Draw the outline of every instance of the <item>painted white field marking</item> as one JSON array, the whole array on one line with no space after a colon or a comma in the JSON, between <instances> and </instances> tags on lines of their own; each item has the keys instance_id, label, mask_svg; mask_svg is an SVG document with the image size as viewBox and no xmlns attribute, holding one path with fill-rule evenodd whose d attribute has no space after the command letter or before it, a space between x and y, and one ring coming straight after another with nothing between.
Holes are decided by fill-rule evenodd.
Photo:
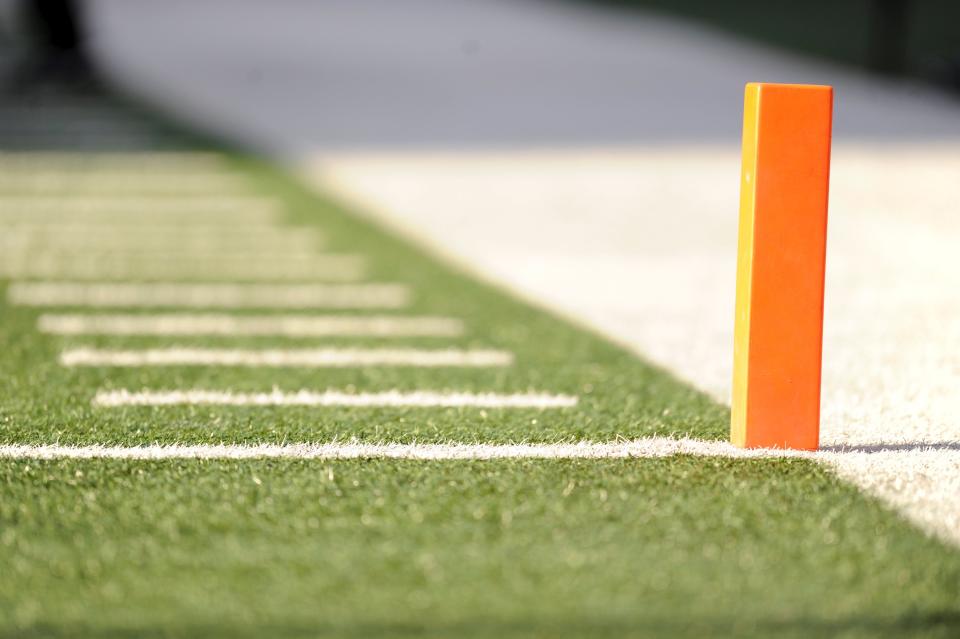
<instances>
[{"instance_id":1,"label":"painted white field marking","mask_svg":"<svg viewBox=\"0 0 960 639\"><path fill-rule=\"evenodd\" d=\"M64 233L86 227L96 230L103 227L115 227L121 231L137 230L141 226L188 230L204 230L216 226L229 232L230 227L246 229L250 227L276 228L279 217L278 213L264 209L238 207L235 211L213 209L206 212L175 209L150 211L122 210L111 210L79 212L75 213L54 211L22 211L18 209L0 210L0 228L12 232L51 232L60 231ZM5 205L0 201L0 207Z\"/></svg>"},{"instance_id":2,"label":"painted white field marking","mask_svg":"<svg viewBox=\"0 0 960 639\"><path fill-rule=\"evenodd\" d=\"M453 443L432 444L426 443L365 443L353 440L327 443L245 444L179 444L136 446L89 446L8 444L0 446L0 457L15 458L95 458L148 459L181 458L240 459L266 457L315 458L392 458L434 460L535 458L544 459L589 458L653 458L683 455L740 459L776 459L780 458L819 459L831 463L841 457L866 461L877 457L936 452L937 448L886 451L844 450L814 452L778 449L742 449L723 441L709 441L686 438L651 437L610 442L513 443L509 444Z\"/></svg>"},{"instance_id":3,"label":"painted white field marking","mask_svg":"<svg viewBox=\"0 0 960 639\"><path fill-rule=\"evenodd\" d=\"M14 282L8 288L8 299L12 304L27 306L148 307L226 308L330 308L343 309L400 308L408 305L411 297L409 288L399 284L312 284L280 285L254 284L111 283L54 282Z\"/></svg>"},{"instance_id":4,"label":"painted white field marking","mask_svg":"<svg viewBox=\"0 0 960 639\"><path fill-rule=\"evenodd\" d=\"M256 230L269 228L276 229L279 218L275 212L253 208L238 208L233 211L213 209L203 213L172 208L165 211L138 211L108 210L71 213L54 211L43 211L33 212L16 209L4 211L0 208L0 228L6 232L27 233L66 233L79 230L97 231L105 227L125 232L135 231L144 227L151 228L188 231L221 228L230 233L230 227Z\"/></svg>"},{"instance_id":5,"label":"painted white field marking","mask_svg":"<svg viewBox=\"0 0 960 639\"><path fill-rule=\"evenodd\" d=\"M729 399L740 161L737 146L707 148L653 147L502 152L344 154L320 156L304 170L318 185L499 283L612 337L724 402ZM956 188L960 151L955 143L858 146L838 143L833 155L825 312L822 438L824 445L935 445L921 456L875 454L870 464L854 464L850 455L837 461L838 473L897 508L926 530L957 529L960 518L960 464L932 462L934 458L954 459L951 446L960 446L960 270L956 248L960 243L960 219ZM929 507L928 495L950 496Z\"/></svg>"},{"instance_id":6,"label":"painted white field marking","mask_svg":"<svg viewBox=\"0 0 960 639\"><path fill-rule=\"evenodd\" d=\"M340 443L265 444L249 445L187 445L183 444L136 446L0 445L0 457L36 459L79 458L155 459L245 459L268 458L327 459L384 458L424 460L544 459L658 458L681 454L704 456L718 456L750 459L776 457L802 457L810 455L793 451L738 449L725 442L709 442L686 439L649 438L637 440L602 443L587 442L544 444L412 444L344 442Z\"/></svg>"},{"instance_id":7,"label":"painted white field marking","mask_svg":"<svg viewBox=\"0 0 960 639\"><path fill-rule=\"evenodd\" d=\"M409 366L414 367L490 367L510 365L514 360L511 352L488 349L470 349L356 348L271 349L216 349L172 347L137 350L101 349L84 347L64 350L58 359L63 366L106 366L129 367L152 366L195 366L302 367Z\"/></svg>"},{"instance_id":8,"label":"painted white field marking","mask_svg":"<svg viewBox=\"0 0 960 639\"><path fill-rule=\"evenodd\" d=\"M0 226L23 230L55 228L59 226L100 225L134 226L138 224L167 224L186 227L215 224L228 225L272 224L276 222L282 209L280 202L262 197L218 196L179 197L175 196L136 197L40 196L6 196L0 196Z\"/></svg>"},{"instance_id":9,"label":"painted white field marking","mask_svg":"<svg viewBox=\"0 0 960 639\"><path fill-rule=\"evenodd\" d=\"M174 139L146 128L142 124L129 119L118 119L102 114L76 114L75 118L64 120L48 117L45 110L42 115L37 113L13 115L3 106L0 121L0 132L8 148L23 148L40 149L49 148L91 151L101 148L122 149L132 151L144 148L164 148L164 144Z\"/></svg>"},{"instance_id":10,"label":"painted white field marking","mask_svg":"<svg viewBox=\"0 0 960 639\"><path fill-rule=\"evenodd\" d=\"M14 130L0 126L0 135L6 144L32 147L57 146L62 147L94 145L133 149L155 146L165 141L155 135L123 131L110 131L103 128L95 129L65 129L53 130L49 128L23 127L23 123L18 123L18 128Z\"/></svg>"},{"instance_id":11,"label":"painted white field marking","mask_svg":"<svg viewBox=\"0 0 960 639\"><path fill-rule=\"evenodd\" d=\"M293 392L283 392L277 389L264 393L239 393L227 391L204 390L172 391L131 391L123 389L110 391L99 391L93 399L93 405L105 407L138 406L201 405L254 406L427 407L533 408L563 408L577 406L577 396L530 392L509 394L442 391L403 391L395 390L363 393L329 390L320 392L304 390Z\"/></svg>"},{"instance_id":12,"label":"painted white field marking","mask_svg":"<svg viewBox=\"0 0 960 639\"><path fill-rule=\"evenodd\" d=\"M242 178L243 174L229 167L224 159L211 154L206 156L181 154L175 159L171 153L164 157L160 154L111 153L24 152L20 158L11 153L0 152L0 167L6 175L55 176L120 176L124 177L161 176L228 176L234 178Z\"/></svg>"},{"instance_id":13,"label":"painted white field marking","mask_svg":"<svg viewBox=\"0 0 960 639\"><path fill-rule=\"evenodd\" d=\"M454 337L462 335L464 330L463 322L457 318L424 316L359 316L327 315L323 316L279 315L244 316L220 314L103 315L47 315L39 316L37 324L40 332L63 335L156 335L263 336L308 337L318 336L425 337Z\"/></svg>"},{"instance_id":14,"label":"painted white field marking","mask_svg":"<svg viewBox=\"0 0 960 639\"><path fill-rule=\"evenodd\" d=\"M18 196L2 195L0 199L0 221L4 222L19 219L26 221L36 221L43 217L51 217L59 221L78 220L86 216L128 216L137 219L149 216L178 215L201 217L207 215L232 215L242 218L251 213L276 214L281 210L281 203L274 199L255 196L173 196L155 197L133 196L105 196L101 197L87 196Z\"/></svg>"},{"instance_id":15,"label":"painted white field marking","mask_svg":"<svg viewBox=\"0 0 960 639\"><path fill-rule=\"evenodd\" d=\"M960 492L960 450L950 446L909 446L887 450L856 449L810 452L769 449L739 449L728 443L655 437L608 443L587 442L547 444L404 444L347 442L284 444L230 445L73 446L55 445L0 445L0 458L27 459L124 459L147 460L174 459L249 459L274 458L330 460L376 458L433 461L516 459L579 459L656 458L684 455L741 459L791 458L816 460L834 467L840 476L859 484L868 476L875 485L863 486L870 492L881 496L927 530L948 542L960 544L960 520L955 516L957 496Z\"/></svg>"},{"instance_id":16,"label":"painted white field marking","mask_svg":"<svg viewBox=\"0 0 960 639\"><path fill-rule=\"evenodd\" d=\"M223 156L215 153L196 151L91 152L47 151L19 151L17 152L0 152L0 169L7 171L26 171L47 170L88 172L101 170L138 172L171 169L179 171L227 171Z\"/></svg>"},{"instance_id":17,"label":"painted white field marking","mask_svg":"<svg viewBox=\"0 0 960 639\"><path fill-rule=\"evenodd\" d=\"M0 257L0 269L6 266L29 272L33 269L65 270L77 265L89 272L93 267L108 269L111 274L120 269L136 270L146 268L152 271L162 270L163 266L177 261L195 266L199 272L213 265L213 272L229 270L231 264L245 264L244 269L251 269L250 263L267 264L274 269L288 268L294 270L308 268L313 261L317 266L335 264L341 268L352 260L362 265L364 257L324 253L310 247L304 248L291 247L287 250L269 246L226 247L220 246L208 247L186 244L173 244L160 248L130 244L125 246L102 249L88 246L81 252L74 246L52 250L49 243L18 246L9 249L0 238L0 249L7 249ZM175 270L189 270L189 266L177 266Z\"/></svg>"},{"instance_id":18,"label":"painted white field marking","mask_svg":"<svg viewBox=\"0 0 960 639\"><path fill-rule=\"evenodd\" d=\"M53 193L76 195L118 195L133 194L137 195L154 194L161 196L170 194L178 196L194 194L209 195L241 194L249 190L245 180L240 176L227 173L186 172L180 171L146 172L104 171L93 172L53 172L49 171L11 172L0 172L0 191L9 194L35 194L47 196Z\"/></svg>"},{"instance_id":19,"label":"painted white field marking","mask_svg":"<svg viewBox=\"0 0 960 639\"><path fill-rule=\"evenodd\" d=\"M320 281L357 281L365 276L367 267L365 256L346 254L319 254L280 256L275 259L255 255L241 256L177 256L167 255L156 259L149 255L123 254L75 254L71 257L50 253L32 254L0 254L0 276L15 278L138 279L174 279L178 278L205 279L219 277L248 280L309 279Z\"/></svg>"},{"instance_id":20,"label":"painted white field marking","mask_svg":"<svg viewBox=\"0 0 960 639\"><path fill-rule=\"evenodd\" d=\"M159 225L142 223L138 225L129 224L122 228L115 225L52 225L48 228L38 227L27 229L16 227L3 227L0 233L0 249L11 252L60 250L68 252L82 250L87 253L108 252L136 252L149 255L162 252L197 252L214 251L230 253L247 252L254 250L292 254L313 253L324 245L322 234L312 228L278 227L274 225L251 226L183 225Z\"/></svg>"},{"instance_id":21,"label":"painted white field marking","mask_svg":"<svg viewBox=\"0 0 960 639\"><path fill-rule=\"evenodd\" d=\"M110 222L77 223L67 222L62 224L48 223L4 226L0 220L0 247L11 251L36 249L43 250L62 248L66 251L88 250L92 252L140 247L147 251L180 250L193 246L200 250L247 250L251 249L278 250L289 248L300 250L317 249L323 246L323 235L316 230L298 227L278 226L273 222L248 222L226 218L219 224L214 220L187 216L178 223L177 219L142 220L126 217Z\"/></svg>"}]
</instances>

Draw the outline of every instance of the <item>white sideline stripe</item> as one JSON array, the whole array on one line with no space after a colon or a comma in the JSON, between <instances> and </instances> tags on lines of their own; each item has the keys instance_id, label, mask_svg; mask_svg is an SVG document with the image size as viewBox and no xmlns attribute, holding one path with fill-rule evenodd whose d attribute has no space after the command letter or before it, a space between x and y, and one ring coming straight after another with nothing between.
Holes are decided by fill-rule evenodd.
<instances>
[{"instance_id":1,"label":"white sideline stripe","mask_svg":"<svg viewBox=\"0 0 960 639\"><path fill-rule=\"evenodd\" d=\"M482 367L505 366L514 362L511 352L487 349L462 350L458 349L351 348L279 349L211 349L176 347L136 350L114 350L82 347L62 351L59 360L63 366L114 366L121 367L194 365L215 366L284 367L346 367L369 366L458 367Z\"/></svg>"},{"instance_id":2,"label":"white sideline stripe","mask_svg":"<svg viewBox=\"0 0 960 639\"><path fill-rule=\"evenodd\" d=\"M303 390L295 392L283 392L277 389L266 393L237 393L226 391L198 390L178 391L145 391L133 392L124 389L111 391L99 391L93 399L93 405L105 407L138 406L201 405L254 406L425 407L534 408L562 408L576 406L578 401L576 396L541 393L519 393L507 394L489 393L413 391L405 392L396 390L367 393L350 393L333 390L318 392Z\"/></svg>"},{"instance_id":3,"label":"white sideline stripe","mask_svg":"<svg viewBox=\"0 0 960 639\"><path fill-rule=\"evenodd\" d=\"M301 337L320 336L351 336L398 337L421 336L454 337L464 334L463 322L457 318L421 316L353 316L332 315L324 316L278 315L243 316L220 314L103 315L58 315L44 314L39 317L37 324L40 332L62 335L144 335L273 336Z\"/></svg>"},{"instance_id":4,"label":"white sideline stripe","mask_svg":"<svg viewBox=\"0 0 960 639\"><path fill-rule=\"evenodd\" d=\"M79 255L68 257L47 253L38 255L18 254L0 256L0 275L12 278L55 278L72 277L78 279L160 279L226 277L238 279L309 279L333 281L357 281L366 275L366 259L363 255L341 254L323 254L282 256L278 259L270 259L270 255L228 256L161 256L121 254Z\"/></svg>"},{"instance_id":5,"label":"white sideline stripe","mask_svg":"<svg viewBox=\"0 0 960 639\"><path fill-rule=\"evenodd\" d=\"M357 442L237 445L186 445L182 444L130 446L0 445L0 457L35 459L80 458L142 459L255 459L259 458L338 459L379 458L425 460L551 459L657 458L681 454L740 458L807 457L812 455L795 451L738 449L725 442L709 442L687 439L648 438L608 443L585 442L544 444L428 444L364 443Z\"/></svg>"},{"instance_id":6,"label":"white sideline stripe","mask_svg":"<svg viewBox=\"0 0 960 639\"><path fill-rule=\"evenodd\" d=\"M147 307L232 308L338 308L398 308L406 306L410 300L410 291L406 286L398 284L309 284L287 285L243 284L116 283L102 282L88 283L68 282L14 282L8 288L8 298L11 304L29 306Z\"/></svg>"}]
</instances>

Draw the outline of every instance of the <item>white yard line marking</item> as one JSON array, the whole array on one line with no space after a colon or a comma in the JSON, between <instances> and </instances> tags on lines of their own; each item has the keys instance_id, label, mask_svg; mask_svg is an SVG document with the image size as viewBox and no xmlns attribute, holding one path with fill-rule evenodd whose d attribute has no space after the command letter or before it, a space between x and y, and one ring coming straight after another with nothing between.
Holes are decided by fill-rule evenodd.
<instances>
[{"instance_id":1,"label":"white yard line marking","mask_svg":"<svg viewBox=\"0 0 960 639\"><path fill-rule=\"evenodd\" d=\"M50 243L39 243L11 248L4 246L5 242L0 237L0 249L5 251L0 257L0 268L9 267L27 271L35 268L66 270L77 264L86 269L97 267L111 270L147 268L160 271L162 266L174 262L188 262L201 270L213 265L215 271L228 270L230 264L257 262L271 264L274 269L282 265L291 265L293 269L308 268L310 262L323 263L347 263L351 260L362 263L365 258L325 253L311 247L289 247L285 249L267 245L234 247L173 244L164 247L138 246L132 243L126 246L100 249L88 246L82 251L77 250L75 245L51 251ZM177 266L181 271L189 267Z\"/></svg>"},{"instance_id":2,"label":"white yard line marking","mask_svg":"<svg viewBox=\"0 0 960 639\"><path fill-rule=\"evenodd\" d=\"M49 458L190 459L308 458L329 459L369 458L388 458L432 460L509 459L513 458L552 459L654 458L681 455L743 459L799 458L823 460L832 463L841 457L868 460L876 456L897 456L939 452L936 448L905 451L872 452L859 450L814 452L778 449L742 449L723 441L708 441L685 438L651 437L611 442L513 443L508 444L456 443L431 444L425 443L364 443L356 441L321 443L253 444L180 444L133 446L91 446L6 444L0 446L0 457L34 459Z\"/></svg>"},{"instance_id":3,"label":"white yard line marking","mask_svg":"<svg viewBox=\"0 0 960 639\"><path fill-rule=\"evenodd\" d=\"M52 168L58 171L69 171L88 172L105 170L138 173L145 171L163 170L168 168L180 171L229 171L223 157L217 153L184 151L87 152L46 151L19 151L15 152L0 152L0 169L6 171L15 170L46 171Z\"/></svg>"},{"instance_id":4,"label":"white yard line marking","mask_svg":"<svg viewBox=\"0 0 960 639\"><path fill-rule=\"evenodd\" d=\"M99 197L87 196L60 197L56 196L5 196L0 196L0 222L20 218L29 221L48 216L64 221L88 215L96 216L119 215L138 219L148 216L161 216L169 214L200 216L215 214L243 216L250 213L275 214L281 210L281 203L274 199L254 196L166 196L162 197L120 196Z\"/></svg>"},{"instance_id":5,"label":"white yard line marking","mask_svg":"<svg viewBox=\"0 0 960 639\"><path fill-rule=\"evenodd\" d=\"M100 227L115 227L121 231L136 230L142 226L176 228L184 230L222 228L229 232L230 228L268 227L277 229L278 213L264 209L238 207L234 211L214 209L206 211L174 208L166 210L97 210L73 212L45 211L23 211L19 209L0 210L0 228L7 232L48 232L60 230L64 233L83 227L92 227L93 231ZM0 208L5 205L0 201Z\"/></svg>"},{"instance_id":6,"label":"white yard line marking","mask_svg":"<svg viewBox=\"0 0 960 639\"><path fill-rule=\"evenodd\" d=\"M899 509L926 530L951 543L960 544L960 519L957 515L957 496L960 492L960 450L951 444L926 446L920 445L872 449L831 450L812 452L766 449L739 449L728 443L654 437L605 443L588 442L544 444L405 444L344 442L320 443L233 445L205 445L85 446L0 444L0 459L117 459L132 460L193 459L311 459L326 460L375 458L432 461L519 459L578 459L659 458L682 455L744 459L787 458L809 459L825 463L836 469L840 476L855 482Z\"/></svg>"},{"instance_id":7,"label":"white yard line marking","mask_svg":"<svg viewBox=\"0 0 960 639\"><path fill-rule=\"evenodd\" d=\"M343 309L400 308L410 304L410 291L406 286L398 284L308 284L286 285L245 284L120 283L98 282L94 283L62 282L14 282L8 288L8 298L11 304L29 306L145 307L234 308L330 308Z\"/></svg>"},{"instance_id":8,"label":"white yard line marking","mask_svg":"<svg viewBox=\"0 0 960 639\"><path fill-rule=\"evenodd\" d=\"M183 444L130 446L0 445L0 457L33 459L54 458L178 459L245 459L268 458L323 459L385 458L427 460L540 459L656 458L680 454L742 458L801 457L810 455L794 451L738 449L725 442L709 442L685 439L650 438L608 443L587 442L544 444L428 444L362 443L358 442L236 445L187 445Z\"/></svg>"},{"instance_id":9,"label":"white yard line marking","mask_svg":"<svg viewBox=\"0 0 960 639\"><path fill-rule=\"evenodd\" d=\"M271 367L350 367L373 366L450 367L490 367L510 365L514 360L511 352L488 349L461 350L457 349L369 348L260 349L215 349L176 347L136 350L119 350L82 347L64 350L58 359L63 366L105 366L128 367L153 366L226 366Z\"/></svg>"},{"instance_id":10,"label":"white yard line marking","mask_svg":"<svg viewBox=\"0 0 960 639\"><path fill-rule=\"evenodd\" d=\"M41 332L62 335L138 335L171 336L175 335L210 336L274 336L297 337L332 336L409 337L417 336L434 337L454 337L462 335L464 330L463 322L457 318L422 316L356 316L328 315L324 316L276 315L243 316L220 314L103 315L47 315L39 316L38 327Z\"/></svg>"},{"instance_id":11,"label":"white yard line marking","mask_svg":"<svg viewBox=\"0 0 960 639\"><path fill-rule=\"evenodd\" d=\"M93 172L5 171L0 174L0 191L9 194L35 194L47 196L53 193L76 195L137 195L150 194L165 195L170 194L178 196L194 194L205 195L242 194L248 190L246 182L241 176L227 173L203 173L176 171L153 172L101 171Z\"/></svg>"},{"instance_id":12,"label":"white yard line marking","mask_svg":"<svg viewBox=\"0 0 960 639\"><path fill-rule=\"evenodd\" d=\"M207 218L186 218L179 223L166 218L161 222L123 218L111 223L98 222L87 224L68 222L61 224L41 224L6 226L0 223L0 249L12 252L30 250L48 251L62 248L65 252L130 251L141 249L148 251L177 250L182 251L194 247L198 250L278 250L291 249L300 251L321 249L324 243L323 234L312 228L279 226L272 222L247 223L240 219L218 224Z\"/></svg>"},{"instance_id":13,"label":"white yard line marking","mask_svg":"<svg viewBox=\"0 0 960 639\"><path fill-rule=\"evenodd\" d=\"M330 390L320 392L304 390L293 392L283 392L277 389L264 393L238 393L227 391L203 390L173 391L132 391L124 390L99 391L93 399L93 405L103 407L193 405L262 406L374 407L469 407L492 408L563 408L576 406L578 400L576 396L541 393L514 393L510 394L443 391L416 391L408 392L395 390L361 393Z\"/></svg>"},{"instance_id":14,"label":"white yard line marking","mask_svg":"<svg viewBox=\"0 0 960 639\"><path fill-rule=\"evenodd\" d=\"M228 256L162 256L158 258L149 255L123 254L75 254L71 257L48 253L35 254L0 254L0 276L16 278L137 279L167 279L186 278L203 279L217 277L251 280L296 279L312 279L320 281L358 281L366 275L366 260L362 255L339 254L322 254L282 256L272 260L268 255Z\"/></svg>"},{"instance_id":15,"label":"white yard line marking","mask_svg":"<svg viewBox=\"0 0 960 639\"><path fill-rule=\"evenodd\" d=\"M28 251L39 252L54 250L65 252L82 250L87 254L102 252L135 253L151 255L162 252L211 251L234 253L256 250L297 254L314 253L323 246L323 236L315 230L294 227L260 226L253 227L187 226L142 224L119 229L116 225L58 225L28 230L4 228L0 234L0 249L11 253Z\"/></svg>"},{"instance_id":16,"label":"white yard line marking","mask_svg":"<svg viewBox=\"0 0 960 639\"><path fill-rule=\"evenodd\" d=\"M5 232L36 232L47 233L60 231L65 234L88 226L92 232L102 228L116 227L120 231L135 231L142 226L187 230L208 230L213 227L222 228L228 233L231 227L245 229L252 227L277 228L279 214L270 210L251 208L237 208L234 212L214 209L206 212L174 209L163 211L112 210L77 212L38 211L34 212L16 209L4 210L0 207L0 228Z\"/></svg>"},{"instance_id":17,"label":"white yard line marking","mask_svg":"<svg viewBox=\"0 0 960 639\"><path fill-rule=\"evenodd\" d=\"M212 223L221 224L225 227L250 224L268 224L276 222L282 209L281 203L273 199L251 196L221 195L173 196L163 195L150 197L130 196L100 197L66 195L62 196L30 196L2 195L0 199L0 226L26 230L54 228L59 225L101 224L106 225L132 225L144 223L162 223L187 226Z\"/></svg>"}]
</instances>

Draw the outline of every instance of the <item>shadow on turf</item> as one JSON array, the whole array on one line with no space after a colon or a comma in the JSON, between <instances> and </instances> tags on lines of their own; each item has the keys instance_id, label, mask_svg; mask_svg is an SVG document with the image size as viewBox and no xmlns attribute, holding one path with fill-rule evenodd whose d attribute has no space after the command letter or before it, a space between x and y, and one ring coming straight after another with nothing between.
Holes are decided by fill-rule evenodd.
<instances>
[{"instance_id":1,"label":"shadow on turf","mask_svg":"<svg viewBox=\"0 0 960 639\"><path fill-rule=\"evenodd\" d=\"M219 638L310 637L368 638L373 637L448 637L467 638L490 637L505 638L616 637L620 639L632 637L794 637L807 639L811 637L901 637L905 636L954 637L960 635L960 610L932 612L895 618L852 617L844 619L797 618L793 619L695 620L570 620L546 622L526 621L466 620L458 623L423 625L413 623L336 625L282 624L256 624L247 626L219 625L189 625L160 628L73 628L43 625L12 632L0 631L0 638L20 639L80 637L101 637L105 639L161 639L187 637Z\"/></svg>"}]
</instances>

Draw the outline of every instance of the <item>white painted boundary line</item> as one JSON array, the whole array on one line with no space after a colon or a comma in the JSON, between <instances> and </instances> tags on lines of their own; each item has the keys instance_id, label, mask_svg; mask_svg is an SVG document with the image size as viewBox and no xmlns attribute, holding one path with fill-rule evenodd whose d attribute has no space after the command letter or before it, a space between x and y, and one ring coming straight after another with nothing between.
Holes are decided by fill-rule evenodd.
<instances>
[{"instance_id":1,"label":"white painted boundary line","mask_svg":"<svg viewBox=\"0 0 960 639\"><path fill-rule=\"evenodd\" d=\"M15 278L57 278L70 277L78 279L171 279L182 278L197 279L221 277L236 279L268 280L279 279L312 279L322 281L357 281L365 276L367 266L365 256L346 254L322 254L282 256L278 259L252 254L248 256L163 256L158 258L148 255L76 255L68 257L47 253L38 255L22 254L8 254L0 257L0 276Z\"/></svg>"},{"instance_id":2,"label":"white painted boundary line","mask_svg":"<svg viewBox=\"0 0 960 639\"><path fill-rule=\"evenodd\" d=\"M8 287L8 299L12 304L30 306L144 307L235 308L334 308L339 309L400 308L410 304L410 289L399 284L352 284L348 285L322 284L277 285L251 284L104 283L51 282L15 282Z\"/></svg>"},{"instance_id":3,"label":"white painted boundary line","mask_svg":"<svg viewBox=\"0 0 960 639\"><path fill-rule=\"evenodd\" d=\"M67 367L88 366L139 367L144 366L227 366L269 367L349 367L372 366L451 367L490 367L510 365L513 361L512 352L484 349L467 350L451 349L357 348L279 349L214 349L170 347L164 348L137 350L118 350L87 348L67 349L59 357L60 364Z\"/></svg>"},{"instance_id":4,"label":"white painted boundary line","mask_svg":"<svg viewBox=\"0 0 960 639\"><path fill-rule=\"evenodd\" d=\"M463 334L464 326L461 320L448 317L414 316L360 316L328 315L324 316L276 315L243 316L220 314L103 315L61 315L43 314L38 319L37 326L40 331L49 334L70 335L235 336L275 336L298 337L333 336L407 337L455 337Z\"/></svg>"},{"instance_id":5,"label":"white painted boundary line","mask_svg":"<svg viewBox=\"0 0 960 639\"><path fill-rule=\"evenodd\" d=\"M88 458L137 459L248 459L271 458L310 459L360 459L371 458L429 460L543 459L657 458L681 454L740 458L811 457L811 454L796 451L739 449L725 442L709 442L686 439L649 438L609 443L501 444L427 444L363 443L357 442L241 445L196 445L104 446L24 445L0 445L0 457L29 459Z\"/></svg>"},{"instance_id":6,"label":"white painted boundary line","mask_svg":"<svg viewBox=\"0 0 960 639\"><path fill-rule=\"evenodd\" d=\"M365 393L350 393L333 390L318 392L303 390L295 392L283 392L277 389L266 393L238 393L226 391L199 390L177 391L145 391L133 392L123 389L111 391L99 391L93 399L93 405L104 407L192 405L358 407L468 407L491 408L563 408L576 406L578 400L576 396L541 393L516 393L508 394L488 393L415 391L409 392L395 390Z\"/></svg>"}]
</instances>

